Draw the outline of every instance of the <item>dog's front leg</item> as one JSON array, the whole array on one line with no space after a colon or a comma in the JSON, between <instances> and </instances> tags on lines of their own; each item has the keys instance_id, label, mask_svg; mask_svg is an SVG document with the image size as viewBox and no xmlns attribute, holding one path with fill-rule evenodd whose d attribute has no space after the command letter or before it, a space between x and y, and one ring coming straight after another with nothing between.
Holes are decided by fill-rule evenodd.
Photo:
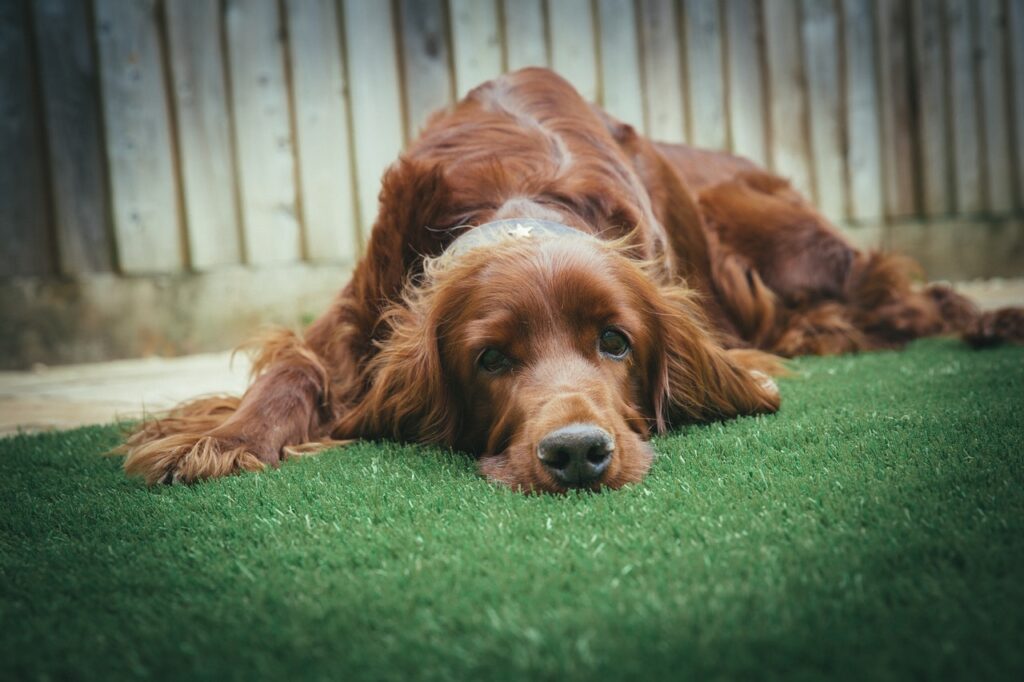
<instances>
[{"instance_id":1,"label":"dog's front leg","mask_svg":"<svg viewBox=\"0 0 1024 682\"><path fill-rule=\"evenodd\" d=\"M241 399L203 398L184 404L165 417L144 422L127 441L123 449L127 454L125 469L127 473L142 476L149 484L193 481L226 475L244 470L251 471L277 465L289 446L298 446L320 437L320 426L329 420L328 373L321 360L294 334L281 332L266 340L256 364L257 378Z\"/></svg>"}]
</instances>

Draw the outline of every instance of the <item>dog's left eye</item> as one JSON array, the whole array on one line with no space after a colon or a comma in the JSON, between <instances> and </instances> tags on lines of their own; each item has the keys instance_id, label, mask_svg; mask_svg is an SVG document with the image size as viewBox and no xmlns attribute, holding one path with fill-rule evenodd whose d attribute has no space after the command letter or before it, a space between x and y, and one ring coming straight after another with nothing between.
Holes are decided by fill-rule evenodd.
<instances>
[{"instance_id":1,"label":"dog's left eye","mask_svg":"<svg viewBox=\"0 0 1024 682\"><path fill-rule=\"evenodd\" d=\"M606 329L601 334L599 340L599 348L602 353L615 359L622 359L630 351L630 345L628 339L620 332L614 329Z\"/></svg>"},{"instance_id":2,"label":"dog's left eye","mask_svg":"<svg viewBox=\"0 0 1024 682\"><path fill-rule=\"evenodd\" d=\"M501 352L494 348L490 348L483 351L479 357L478 363L481 368L490 373L500 373L511 368L512 364L511 360Z\"/></svg>"}]
</instances>

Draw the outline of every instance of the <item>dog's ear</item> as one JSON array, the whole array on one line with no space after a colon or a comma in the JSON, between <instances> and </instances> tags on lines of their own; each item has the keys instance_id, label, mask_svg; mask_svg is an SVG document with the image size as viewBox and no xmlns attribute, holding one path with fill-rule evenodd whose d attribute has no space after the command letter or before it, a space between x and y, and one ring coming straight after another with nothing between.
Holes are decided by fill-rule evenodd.
<instances>
[{"instance_id":1,"label":"dog's ear","mask_svg":"<svg viewBox=\"0 0 1024 682\"><path fill-rule=\"evenodd\" d=\"M457 425L454 405L444 376L439 348L437 314L426 301L420 300L394 306L385 311L382 317L390 332L377 355L370 360L364 375L369 385L363 397L341 417L337 431L347 437L391 437L401 440L440 443L451 443Z\"/></svg>"},{"instance_id":2,"label":"dog's ear","mask_svg":"<svg viewBox=\"0 0 1024 682\"><path fill-rule=\"evenodd\" d=\"M753 351L726 350L708 330L706 320L691 290L677 286L663 286L654 302L656 318L661 327L661 347L652 359L648 389L651 393L650 402L658 431L662 432L673 426L777 411L780 405L779 390L768 374L775 364L773 356Z\"/></svg>"}]
</instances>

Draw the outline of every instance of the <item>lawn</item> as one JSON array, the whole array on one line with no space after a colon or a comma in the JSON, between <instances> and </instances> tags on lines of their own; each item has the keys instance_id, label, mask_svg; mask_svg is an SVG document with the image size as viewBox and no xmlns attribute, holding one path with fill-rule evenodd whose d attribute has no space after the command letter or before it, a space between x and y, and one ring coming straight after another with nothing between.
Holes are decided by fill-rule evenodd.
<instances>
[{"instance_id":1,"label":"lawn","mask_svg":"<svg viewBox=\"0 0 1024 682\"><path fill-rule=\"evenodd\" d=\"M118 441L116 428L105 426L0 440L0 679L232 678L431 679L646 679L661 678L1024 679L1024 348L969 351L951 340L916 343L908 352L796 361L797 375L781 381L785 404L779 414L687 429L655 441L659 456L646 482L612 493L525 497L478 479L471 461L463 455L388 443L362 443L261 474L151 490L122 476L119 459L101 455Z\"/></svg>"}]
</instances>

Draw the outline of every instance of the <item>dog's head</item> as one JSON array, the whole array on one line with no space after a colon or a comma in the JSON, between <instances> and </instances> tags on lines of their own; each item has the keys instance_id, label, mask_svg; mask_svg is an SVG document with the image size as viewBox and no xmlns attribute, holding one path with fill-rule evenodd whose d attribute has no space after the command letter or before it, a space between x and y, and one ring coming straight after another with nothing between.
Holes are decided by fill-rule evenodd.
<instances>
[{"instance_id":1,"label":"dog's head","mask_svg":"<svg viewBox=\"0 0 1024 682\"><path fill-rule=\"evenodd\" d=\"M650 433L683 423L772 411L778 408L778 392L767 378L745 370L710 335L693 294L680 285L657 285L642 265L629 257L623 245L581 236L507 241L430 261L422 277L384 317L391 328L369 368L370 386L363 400L344 418L351 432L446 444L478 455L481 471L489 478L523 490L563 491L570 488L616 487L642 479L651 464Z\"/></svg>"}]
</instances>

